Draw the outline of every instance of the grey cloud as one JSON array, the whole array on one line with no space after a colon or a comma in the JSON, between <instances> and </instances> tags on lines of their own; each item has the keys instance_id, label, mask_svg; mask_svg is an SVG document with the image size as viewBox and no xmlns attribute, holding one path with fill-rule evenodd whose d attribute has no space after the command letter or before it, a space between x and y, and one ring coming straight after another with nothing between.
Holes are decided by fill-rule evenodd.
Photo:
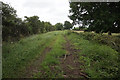
<instances>
[{"instance_id":1,"label":"grey cloud","mask_svg":"<svg viewBox=\"0 0 120 80\"><path fill-rule=\"evenodd\" d=\"M69 4L68 0L2 0L6 2L11 3L12 6L15 7L15 8L17 11L18 16L22 18L25 16L31 16L36 15L40 17L40 20L44 21L48 21L52 23L53 24L57 24L55 23L60 22L62 23L66 20L70 21L71 20L67 17L69 13L68 9L69 11Z\"/></svg>"}]
</instances>

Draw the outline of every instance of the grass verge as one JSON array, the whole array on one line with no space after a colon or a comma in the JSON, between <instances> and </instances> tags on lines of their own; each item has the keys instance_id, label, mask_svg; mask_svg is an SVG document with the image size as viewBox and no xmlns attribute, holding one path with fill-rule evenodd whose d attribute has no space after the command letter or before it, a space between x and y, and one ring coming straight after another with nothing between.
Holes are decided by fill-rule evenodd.
<instances>
[{"instance_id":1,"label":"grass verge","mask_svg":"<svg viewBox=\"0 0 120 80\"><path fill-rule=\"evenodd\" d=\"M81 67L85 69L85 71L89 76L91 78L113 78L118 76L118 52L113 49L110 47L105 45L99 44L95 42L87 40L85 40L83 35L81 35L74 33L70 33L70 31L67 35L68 37L71 41L76 47L76 49L80 49L81 51L79 54L78 52L79 56L79 61L85 64L82 66Z\"/></svg>"},{"instance_id":2,"label":"grass verge","mask_svg":"<svg viewBox=\"0 0 120 80\"><path fill-rule=\"evenodd\" d=\"M3 67L2 71L3 69L3 75L2 73L3 78L16 78L20 75L22 75L20 74L25 72L23 71L28 64L35 59L40 56L41 53L45 48L47 46L53 41L56 36L56 33L58 32L49 32L47 33L38 35L34 35L27 38L25 38L23 39L18 42L14 43L3 43L3 57L2 59Z\"/></svg>"}]
</instances>

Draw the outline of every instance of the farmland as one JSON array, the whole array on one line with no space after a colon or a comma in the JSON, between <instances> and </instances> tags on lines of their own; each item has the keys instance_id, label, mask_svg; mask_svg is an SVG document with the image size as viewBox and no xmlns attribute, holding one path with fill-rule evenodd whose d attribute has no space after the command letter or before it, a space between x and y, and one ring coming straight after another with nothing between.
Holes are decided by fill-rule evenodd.
<instances>
[{"instance_id":1,"label":"farmland","mask_svg":"<svg viewBox=\"0 0 120 80\"><path fill-rule=\"evenodd\" d=\"M96 35L94 35L96 42L88 37L86 39L86 36L94 34L92 33L78 33L71 31L63 30L65 31L53 31L41 34L38 34L27 37L20 40L16 42L3 42L3 78L52 78L86 78L84 79L91 78L111 78L118 77L119 63L118 57L120 52L119 51L120 47L116 47L109 45L108 46L109 41L104 44L103 42L100 42L104 40L102 38L101 41L97 40L98 36L101 34L97 34L97 38ZM120 43L119 44L120 39L117 37L112 37L112 40L116 42L114 43L118 45L116 46L120 46ZM109 38L109 36L106 37ZM118 40L118 42L115 41Z\"/></svg>"}]
</instances>

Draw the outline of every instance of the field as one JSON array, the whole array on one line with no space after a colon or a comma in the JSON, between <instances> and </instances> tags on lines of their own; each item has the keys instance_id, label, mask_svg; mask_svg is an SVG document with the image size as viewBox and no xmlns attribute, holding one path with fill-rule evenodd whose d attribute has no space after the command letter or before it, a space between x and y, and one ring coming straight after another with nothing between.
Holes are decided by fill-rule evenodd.
<instances>
[{"instance_id":1,"label":"field","mask_svg":"<svg viewBox=\"0 0 120 80\"><path fill-rule=\"evenodd\" d=\"M115 36L110 36L97 34L91 33L78 33L70 31L52 31L42 34L32 35L32 36L24 38L17 42L3 42L3 56L2 60L3 66L3 78L86 78L84 79L93 78L118 78L119 76L119 65L120 65L118 57L119 57L120 51L119 53L120 47L120 38Z\"/></svg>"}]
</instances>

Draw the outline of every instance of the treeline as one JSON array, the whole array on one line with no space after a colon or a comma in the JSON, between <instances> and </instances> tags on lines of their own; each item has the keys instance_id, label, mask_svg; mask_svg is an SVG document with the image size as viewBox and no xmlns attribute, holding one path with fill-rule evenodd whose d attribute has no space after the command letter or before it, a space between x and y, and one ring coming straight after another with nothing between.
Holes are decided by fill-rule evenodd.
<instances>
[{"instance_id":1,"label":"treeline","mask_svg":"<svg viewBox=\"0 0 120 80\"><path fill-rule=\"evenodd\" d=\"M87 2L88 3L76 2L78 3L74 2L70 2L70 8L69 12L70 12L69 18L72 20L74 25L78 24L82 24L83 25L78 27L83 27L88 26L87 30L85 31L96 31L94 32L99 33L108 32L110 36L112 32L117 33L119 33L120 31L120 2L97 2L93 3Z\"/></svg>"},{"instance_id":2,"label":"treeline","mask_svg":"<svg viewBox=\"0 0 120 80\"><path fill-rule=\"evenodd\" d=\"M2 2L2 26L3 24L2 33L2 37L3 41L16 41L23 37L28 36L35 34L43 33L51 31L59 30L68 29L72 28L73 25L68 21L65 21L64 24L60 23L55 23L57 24L53 25L49 22L40 21L39 17L37 16L32 16L30 17L24 16L25 19L23 21L22 19L17 17L16 10L8 4Z\"/></svg>"}]
</instances>

